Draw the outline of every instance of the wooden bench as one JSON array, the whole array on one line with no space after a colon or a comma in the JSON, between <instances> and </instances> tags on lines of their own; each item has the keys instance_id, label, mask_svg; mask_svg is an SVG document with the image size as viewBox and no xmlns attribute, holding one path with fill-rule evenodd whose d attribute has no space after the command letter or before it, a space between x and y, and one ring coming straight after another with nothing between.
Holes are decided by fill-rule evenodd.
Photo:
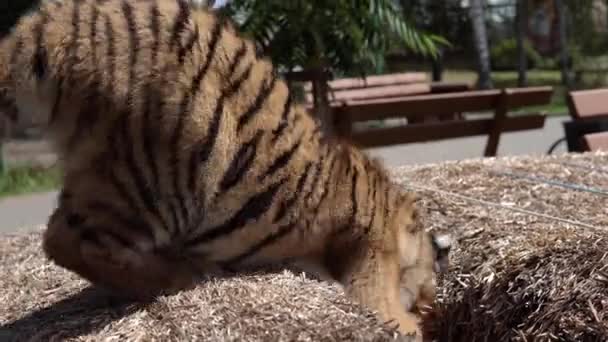
<instances>
[{"instance_id":1,"label":"wooden bench","mask_svg":"<svg viewBox=\"0 0 608 342\"><path fill-rule=\"evenodd\" d=\"M500 90L482 90L373 99L357 100L345 100L339 105L332 106L334 121L338 134L347 138L361 147L373 147L398 144L430 141L480 135L488 135L488 141L484 152L484 156L496 156L501 133L543 128L545 121L545 113L509 115L509 111L523 107L549 104L553 91L553 87L531 87L529 88L508 88ZM489 112L494 115L484 118L456 119L443 121L427 122L419 119L449 112ZM389 119L390 118L407 118L407 124L395 127L366 129L358 131L353 129L353 123L375 120Z\"/></svg>"},{"instance_id":2,"label":"wooden bench","mask_svg":"<svg viewBox=\"0 0 608 342\"><path fill-rule=\"evenodd\" d=\"M601 89L570 91L567 97L567 102L570 115L573 121L564 124L569 151L577 152L601 150L608 150L608 88Z\"/></svg>"},{"instance_id":3,"label":"wooden bench","mask_svg":"<svg viewBox=\"0 0 608 342\"><path fill-rule=\"evenodd\" d=\"M425 73L393 73L395 74L375 75L369 76L365 78L347 78L337 79L327 82L328 90L328 98L331 105L338 106L342 104L342 102L350 100L359 100L385 98L434 93L442 93L471 90L470 85L465 83L429 82ZM312 85L309 81L304 84L306 103L311 106L313 102Z\"/></svg>"},{"instance_id":4,"label":"wooden bench","mask_svg":"<svg viewBox=\"0 0 608 342\"><path fill-rule=\"evenodd\" d=\"M466 83L456 82L428 82L426 74L419 72L407 72L403 73L398 73L379 75L374 75L363 78L347 78L337 79L327 82L328 105L331 107L338 107L342 106L349 101L362 101L428 94L434 94L466 91L471 89L470 85ZM312 88L312 82L306 82L304 85L305 97L305 104L309 110L314 110L314 98ZM440 120L461 119L461 113L450 111L440 114L435 117L427 116L424 120L431 120L436 119Z\"/></svg>"}]
</instances>

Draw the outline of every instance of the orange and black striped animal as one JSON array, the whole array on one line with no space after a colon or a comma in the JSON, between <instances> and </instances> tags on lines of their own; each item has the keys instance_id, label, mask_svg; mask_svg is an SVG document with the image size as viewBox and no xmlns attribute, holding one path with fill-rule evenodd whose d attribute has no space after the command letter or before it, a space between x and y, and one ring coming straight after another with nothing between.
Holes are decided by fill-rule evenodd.
<instances>
[{"instance_id":1,"label":"orange and black striped animal","mask_svg":"<svg viewBox=\"0 0 608 342\"><path fill-rule=\"evenodd\" d=\"M295 259L314 263L343 285L350 296L379 313L383 319L396 321L404 334L418 331L417 319L400 304L400 277L403 271L417 267L432 272L429 252L432 240L417 222L414 197L394 185L381 164L348 144L324 137L316 121L299 105L291 101L289 90L268 60L257 54L253 43L239 36L229 21L209 12L194 9L181 0L48 0L20 20L8 36L0 42L0 109L15 120L43 122L63 164L64 178L58 207L51 215L42 245L49 259L95 283L128 295L145 297L194 285L199 276L222 268Z\"/></svg>"}]
</instances>

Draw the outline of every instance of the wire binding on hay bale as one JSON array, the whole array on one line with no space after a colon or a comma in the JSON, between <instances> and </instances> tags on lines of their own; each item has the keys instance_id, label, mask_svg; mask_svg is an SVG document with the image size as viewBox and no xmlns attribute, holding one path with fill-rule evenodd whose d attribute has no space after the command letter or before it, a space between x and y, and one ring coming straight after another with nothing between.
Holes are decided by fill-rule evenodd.
<instances>
[{"instance_id":1,"label":"wire binding on hay bale","mask_svg":"<svg viewBox=\"0 0 608 342\"><path fill-rule=\"evenodd\" d=\"M595 166L608 165L608 154L598 153L545 158L505 158L452 163L397 170L396 175L405 185L414 188L422 183L425 190L421 192L426 224L436 230L449 230L457 240L450 259L451 269L441 281L436 310L427 316L425 330L437 341L608 341L608 198L600 193L567 188L555 182L541 182L499 175L495 170L506 170L595 188L608 189L608 174ZM580 166L588 169L581 173Z\"/></svg>"}]
</instances>

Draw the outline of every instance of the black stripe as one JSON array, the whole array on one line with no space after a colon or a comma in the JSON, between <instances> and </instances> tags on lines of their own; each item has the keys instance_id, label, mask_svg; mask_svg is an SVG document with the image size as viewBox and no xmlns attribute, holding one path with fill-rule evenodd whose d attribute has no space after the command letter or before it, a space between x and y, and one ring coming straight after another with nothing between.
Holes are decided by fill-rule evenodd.
<instances>
[{"instance_id":1,"label":"black stripe","mask_svg":"<svg viewBox=\"0 0 608 342\"><path fill-rule=\"evenodd\" d=\"M36 77L40 80L45 76L47 70L48 58L47 51L43 41L44 31L48 21L48 15L45 11L39 14L41 16L40 20L36 26L34 34L35 38L35 52L32 59L32 69Z\"/></svg>"},{"instance_id":2,"label":"black stripe","mask_svg":"<svg viewBox=\"0 0 608 342\"><path fill-rule=\"evenodd\" d=\"M178 114L178 121L171 140L172 152L171 164L173 165L172 174L174 190L177 204L181 210L182 220L187 220L189 215L187 206L185 204L185 196L180 190L181 179L179 170L180 160L180 143L186 118L190 116L191 106L193 106L193 100L199 93L202 80L211 64L215 54L217 45L222 32L219 19L215 24L209 44L205 61L195 76L191 81L189 92L185 94L180 106ZM192 175L187 175L189 180ZM192 192L193 189L188 189Z\"/></svg>"},{"instance_id":3,"label":"black stripe","mask_svg":"<svg viewBox=\"0 0 608 342\"><path fill-rule=\"evenodd\" d=\"M315 169L313 176L313 180L310 187L309 192L310 193L314 192L317 188L319 181L321 177L321 172L323 168L326 155L325 151L321 151L320 154L318 161L316 162Z\"/></svg>"},{"instance_id":4,"label":"black stripe","mask_svg":"<svg viewBox=\"0 0 608 342\"><path fill-rule=\"evenodd\" d=\"M176 0L179 7L179 10L176 17L169 42L170 47L173 48L180 40L181 33L185 30L188 21L190 17L190 8L188 3L184 0Z\"/></svg>"},{"instance_id":5,"label":"black stripe","mask_svg":"<svg viewBox=\"0 0 608 342\"><path fill-rule=\"evenodd\" d=\"M81 225L83 225L86 220L84 216L73 212L66 215L66 223L68 227L68 228L72 229L77 230L79 229Z\"/></svg>"},{"instance_id":6,"label":"black stripe","mask_svg":"<svg viewBox=\"0 0 608 342\"><path fill-rule=\"evenodd\" d=\"M135 183L139 196L143 202L146 209L160 220L162 225L169 231L169 226L160 212L158 205L158 198L156 194L145 181L144 173L135 159L135 153L134 149L135 137L131 135L130 126L132 112L129 110L123 113L123 122L121 127L124 140L126 144L127 152L126 160L128 169ZM127 25L129 36L129 77L127 93L127 106L134 107L134 105L136 71L140 41L137 32L137 26L131 5L123 0L122 9Z\"/></svg>"},{"instance_id":7,"label":"black stripe","mask_svg":"<svg viewBox=\"0 0 608 342\"><path fill-rule=\"evenodd\" d=\"M290 233L296 226L296 222L292 222L284 225L279 226L278 230L274 233L269 235L262 240L252 246L244 252L222 263L223 267L233 267L244 260L254 255L264 248L274 243L278 240Z\"/></svg>"},{"instance_id":8,"label":"black stripe","mask_svg":"<svg viewBox=\"0 0 608 342\"><path fill-rule=\"evenodd\" d=\"M133 106L134 87L136 75L135 69L137 65L137 60L140 42L136 32L137 28L134 16L133 9L129 3L125 1L123 1L121 8L126 21L129 40L129 47L128 51L129 55L129 76L127 92L127 106Z\"/></svg>"},{"instance_id":9,"label":"black stripe","mask_svg":"<svg viewBox=\"0 0 608 342\"><path fill-rule=\"evenodd\" d=\"M59 115L59 107L60 105L63 92L63 78L59 78L58 83L57 89L57 93L54 100L50 115L49 121L49 125L53 124L57 119Z\"/></svg>"},{"instance_id":10,"label":"black stripe","mask_svg":"<svg viewBox=\"0 0 608 342\"><path fill-rule=\"evenodd\" d=\"M158 218L166 229L169 230L168 224L160 213L160 209L158 207L158 198L155 193L145 182L142 170L139 168L134 156L133 137L129 135L129 122L128 115L125 113L123 118L121 128L122 134L126 143L126 161L128 170L135 184L138 194L144 205L145 209Z\"/></svg>"},{"instance_id":11,"label":"black stripe","mask_svg":"<svg viewBox=\"0 0 608 342\"><path fill-rule=\"evenodd\" d=\"M78 61L77 57L78 45L79 28L80 18L80 1L73 1L72 23L71 21L72 31L69 44L67 48L68 64L68 68L67 72L68 78L68 89L72 86L71 82L74 81L73 74L74 76L74 67Z\"/></svg>"},{"instance_id":12,"label":"black stripe","mask_svg":"<svg viewBox=\"0 0 608 342\"><path fill-rule=\"evenodd\" d=\"M223 108L225 99L231 97L238 89L243 82L249 77L251 69L251 64L246 71L233 83L226 89L224 89L217 102L216 107L213 111L214 115L204 139L196 145L198 145L191 154L189 165L189 188L194 193L199 192L201 188L196 182L200 166L206 162L214 148L223 114ZM197 229L206 217L204 211L199 208L199 212L193 224L189 227L189 231ZM198 193L197 198L204 199L204 194ZM199 203L200 206L204 206L204 203Z\"/></svg>"},{"instance_id":13,"label":"black stripe","mask_svg":"<svg viewBox=\"0 0 608 342\"><path fill-rule=\"evenodd\" d=\"M136 201L127 189L127 186L122 178L118 177L115 171L115 167L121 165L121 147L125 145L126 142L119 138L122 132L123 134L121 127L113 127L110 132L109 140L111 145L111 151L113 160L108 165L104 165L108 171L107 175L111 184L118 193L119 197L125 201L128 207L130 212L136 213L141 210L138 206ZM123 119L117 121L115 125L122 125L126 121L123 116Z\"/></svg>"},{"instance_id":14,"label":"black stripe","mask_svg":"<svg viewBox=\"0 0 608 342\"><path fill-rule=\"evenodd\" d=\"M92 211L105 214L114 221L118 221L121 225L127 229L132 230L143 235L148 238L153 239L154 237L153 233L145 222L138 219L140 217L136 215L127 215L117 208L110 204L106 202L96 201L92 201L86 205L86 208Z\"/></svg>"},{"instance_id":15,"label":"black stripe","mask_svg":"<svg viewBox=\"0 0 608 342\"><path fill-rule=\"evenodd\" d=\"M261 181L268 177L272 176L276 172L281 168L286 166L293 157L295 153L299 147L301 143L302 138L300 137L294 145L288 150L283 152L264 173L260 175L258 179Z\"/></svg>"},{"instance_id":16,"label":"black stripe","mask_svg":"<svg viewBox=\"0 0 608 342\"><path fill-rule=\"evenodd\" d=\"M160 182L159 169L155 157L155 147L154 132L158 126L154 126L151 119L152 111L152 102L157 103L158 99L154 98L151 94L151 84L148 82L145 89L146 95L146 101L144 104L144 108L142 128L144 159L145 157L145 164L144 168L150 171L151 175L151 179L148 188L156 204L155 208L158 216L163 226L169 231L176 233L178 230L170 230L167 218L162 215L160 209L160 200L159 195L160 191ZM177 227L179 223L174 213L172 217L174 226L172 227Z\"/></svg>"},{"instance_id":17,"label":"black stripe","mask_svg":"<svg viewBox=\"0 0 608 342\"><path fill-rule=\"evenodd\" d=\"M240 116L237 126L237 130L240 131L260 110L267 99L270 95L273 90L276 83L276 75L273 73L270 80L266 82L261 88L254 102L243 115Z\"/></svg>"},{"instance_id":18,"label":"black stripe","mask_svg":"<svg viewBox=\"0 0 608 342\"><path fill-rule=\"evenodd\" d=\"M280 122L278 126L273 132L272 142L274 143L280 138L287 127L289 123L288 118L289 114L291 111L291 105L292 101L291 94L288 92L283 108L283 109Z\"/></svg>"},{"instance_id":19,"label":"black stripe","mask_svg":"<svg viewBox=\"0 0 608 342\"><path fill-rule=\"evenodd\" d=\"M343 233L354 228L356 220L358 213L358 207L357 200L356 187L358 180L359 175L356 167L353 167L352 173L351 186L351 194L350 199L352 206L351 214L346 224L342 226L337 230L337 234Z\"/></svg>"},{"instance_id":20,"label":"black stripe","mask_svg":"<svg viewBox=\"0 0 608 342\"><path fill-rule=\"evenodd\" d=\"M249 65L245 72L233 83L226 89L224 89L217 102L216 107L213 111L214 115L205 139L199 143L198 142L199 147L195 149L190 158L189 169L189 188L193 191L199 188L196 182L196 178L198 174L198 169L201 164L207 161L209 157L215 142L216 136L219 130L220 119L223 112L223 107L225 99L233 95L236 91L249 76L251 71L251 65Z\"/></svg>"},{"instance_id":21,"label":"black stripe","mask_svg":"<svg viewBox=\"0 0 608 342\"><path fill-rule=\"evenodd\" d=\"M207 130L204 140L200 142L190 155L189 166L189 188L192 193L195 194L199 206L197 215L193 224L192 223L188 229L190 231L197 229L206 217L206 213L204 211L204 199L205 195L204 191L204 187L199 187L197 181L197 177L199 174L199 167L208 160L215 145L223 113L223 103L225 97L223 93L218 100L214 113L214 115Z\"/></svg>"},{"instance_id":22,"label":"black stripe","mask_svg":"<svg viewBox=\"0 0 608 342\"><path fill-rule=\"evenodd\" d=\"M330 161L327 173L327 177L324 182L321 195L318 201L313 210L315 221L319 213L319 210L323 202L330 192L328 191L330 183L332 179L332 174L338 157L332 156L331 163Z\"/></svg>"},{"instance_id":23,"label":"black stripe","mask_svg":"<svg viewBox=\"0 0 608 342\"><path fill-rule=\"evenodd\" d=\"M236 52L229 66L227 74L227 78L230 79L236 70L237 67L245 55L247 51L247 46L245 42L242 42L240 47L239 48Z\"/></svg>"},{"instance_id":24,"label":"black stripe","mask_svg":"<svg viewBox=\"0 0 608 342\"><path fill-rule=\"evenodd\" d=\"M257 194L250 198L244 206L231 218L222 225L209 229L204 233L186 242L185 245L189 247L196 245L210 242L214 240L230 234L238 230L253 220L257 220L269 210L276 194L281 187L285 184L286 180L285 178L270 186L266 191Z\"/></svg>"},{"instance_id":25,"label":"black stripe","mask_svg":"<svg viewBox=\"0 0 608 342\"><path fill-rule=\"evenodd\" d=\"M157 57L159 52L160 44L160 18L161 14L158 7L158 3L155 2L151 9L151 28L153 35L152 56L153 64L156 65Z\"/></svg>"},{"instance_id":26,"label":"black stripe","mask_svg":"<svg viewBox=\"0 0 608 342\"><path fill-rule=\"evenodd\" d=\"M151 73L145 85L145 100L144 102L142 130L144 155L146 159L147 168L151 173L151 187L157 191L160 191L159 169L155 159L155 149L154 136L157 126L152 126L152 103L155 102L155 108L160 108L159 103L160 99L152 95L152 83L156 75L152 74L156 68L157 62L158 52L160 41L160 26L159 17L160 15L157 2L151 8L151 28L153 40L152 44Z\"/></svg>"},{"instance_id":27,"label":"black stripe","mask_svg":"<svg viewBox=\"0 0 608 342\"><path fill-rule=\"evenodd\" d=\"M302 192L311 168L313 163L308 162L303 171L300 175L297 183L296 188L291 197L286 201L281 202L279 209L277 212L273 221L274 223L278 223L282 219L284 218L287 213L296 203L299 198L306 198L306 195L302 195Z\"/></svg>"},{"instance_id":28,"label":"black stripe","mask_svg":"<svg viewBox=\"0 0 608 342\"><path fill-rule=\"evenodd\" d=\"M137 207L136 202L132 196L130 195L124 182L119 179L116 174L114 170L110 166L109 179L111 184L115 189L118 193L119 197L123 199L126 203L130 211L135 213L139 211Z\"/></svg>"},{"instance_id":29,"label":"black stripe","mask_svg":"<svg viewBox=\"0 0 608 342\"><path fill-rule=\"evenodd\" d=\"M110 17L107 15L105 15L105 27L107 43L108 44L106 54L108 66L109 74L108 86L111 92L114 87L115 81L115 69L116 63L115 59L116 55L115 50L115 40L114 33Z\"/></svg>"},{"instance_id":30,"label":"black stripe","mask_svg":"<svg viewBox=\"0 0 608 342\"><path fill-rule=\"evenodd\" d=\"M258 144L262 136L262 132L258 131L253 138L241 146L237 153L234 156L220 183L220 191L225 192L230 188L237 184L251 167L256 155L256 152L258 148Z\"/></svg>"},{"instance_id":31,"label":"black stripe","mask_svg":"<svg viewBox=\"0 0 608 342\"><path fill-rule=\"evenodd\" d=\"M133 242L113 232L106 229L106 227L99 225L87 225L81 227L81 240L93 243L101 247L107 247L102 244L98 237L99 234L104 234L109 236L125 247L133 247Z\"/></svg>"},{"instance_id":32,"label":"black stripe","mask_svg":"<svg viewBox=\"0 0 608 342\"><path fill-rule=\"evenodd\" d=\"M386 189L385 192L385 200L384 207L385 211L384 222L390 217L390 209L391 211L390 204L390 193L389 189Z\"/></svg>"},{"instance_id":33,"label":"black stripe","mask_svg":"<svg viewBox=\"0 0 608 342\"><path fill-rule=\"evenodd\" d=\"M371 194L372 192L371 196L368 196L368 203L371 203L371 212L370 221L368 225L365 230L366 234L372 229L376 214L377 201L376 200L377 189L376 182L376 177L371 176L372 178L369 185L372 189Z\"/></svg>"},{"instance_id":34,"label":"black stripe","mask_svg":"<svg viewBox=\"0 0 608 342\"><path fill-rule=\"evenodd\" d=\"M97 65L97 40L96 42L97 36L97 23L99 15L99 11L97 6L93 5L92 8L91 28L90 29L90 43L91 45L93 62Z\"/></svg>"},{"instance_id":35,"label":"black stripe","mask_svg":"<svg viewBox=\"0 0 608 342\"><path fill-rule=\"evenodd\" d=\"M178 54L178 61L180 65L183 65L187 51L192 51L194 45L199 39L199 29L198 25L195 25L194 30L191 34L188 40L184 46L180 47Z\"/></svg>"},{"instance_id":36,"label":"black stripe","mask_svg":"<svg viewBox=\"0 0 608 342\"><path fill-rule=\"evenodd\" d=\"M78 113L76 120L76 127L72 130L72 134L68 140L67 147L67 151L73 151L82 136L87 134L85 127L93 127L97 118L98 118L97 111L102 110L99 106L99 102L97 97L95 93L91 93L88 97L84 105Z\"/></svg>"}]
</instances>

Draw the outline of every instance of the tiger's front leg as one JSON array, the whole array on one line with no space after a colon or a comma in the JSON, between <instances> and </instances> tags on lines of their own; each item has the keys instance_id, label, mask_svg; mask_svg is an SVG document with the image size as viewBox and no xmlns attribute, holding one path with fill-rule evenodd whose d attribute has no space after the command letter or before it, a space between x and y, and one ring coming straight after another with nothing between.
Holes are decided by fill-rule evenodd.
<instances>
[{"instance_id":1,"label":"tiger's front leg","mask_svg":"<svg viewBox=\"0 0 608 342\"><path fill-rule=\"evenodd\" d=\"M139 237L128 234L132 233L125 229L119 231L125 234L120 235L103 225L87 225L86 218L80 218L66 207L60 206L50 217L46 230L43 236L43 249L47 257L58 265L71 271L88 280L93 284L106 288L117 295L124 296L140 300L146 300L165 292L171 292L192 287L197 279L197 274L188 263L178 259L173 259L155 249L143 250L133 243Z\"/></svg>"},{"instance_id":2,"label":"tiger's front leg","mask_svg":"<svg viewBox=\"0 0 608 342\"><path fill-rule=\"evenodd\" d=\"M344 285L346 293L363 305L375 310L384 321L389 321L398 326L398 330L408 341L422 342L423 337L419 322L419 318L414 314L405 310L400 301L400 276L398 255L387 252L376 252L368 250L365 255L352 261L352 266L347 269L341 281Z\"/></svg>"}]
</instances>

